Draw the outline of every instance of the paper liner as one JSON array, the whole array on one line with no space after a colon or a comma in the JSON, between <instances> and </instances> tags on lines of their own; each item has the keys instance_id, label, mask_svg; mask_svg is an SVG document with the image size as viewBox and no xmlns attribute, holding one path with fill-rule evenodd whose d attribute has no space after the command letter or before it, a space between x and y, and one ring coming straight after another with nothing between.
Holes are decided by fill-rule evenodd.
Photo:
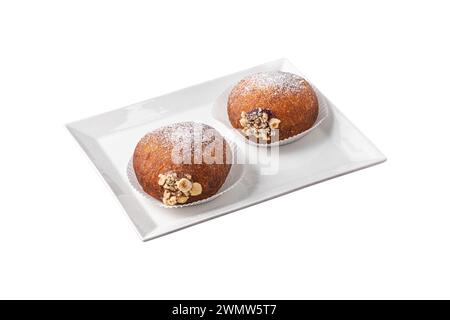
<instances>
[{"instance_id":1,"label":"paper liner","mask_svg":"<svg viewBox=\"0 0 450 320\"><path fill-rule=\"evenodd\" d=\"M233 87L234 86L230 87L221 94L216 100L213 105L212 110L212 117L226 126L233 131L242 139L244 139L248 144L260 147L267 147L280 146L288 144L298 140L306 135L318 127L328 116L328 105L325 98L320 93L314 86L310 83L316 94L318 101L318 116L313 126L309 129L294 136L272 143L257 143L253 141L248 139L242 134L238 130L240 129L233 128L229 120L227 110L228 97Z\"/></svg>"},{"instance_id":2,"label":"paper liner","mask_svg":"<svg viewBox=\"0 0 450 320\"><path fill-rule=\"evenodd\" d=\"M154 204L162 207L171 209L174 208L180 208L203 204L213 200L234 188L240 181L244 175L246 168L245 164L233 164L227 177L224 183L217 193L208 198L186 204L180 205L168 206L164 204L160 201L154 198L145 192L142 187L139 183L136 176L133 166L133 159L132 156L128 163L127 168L127 176L130 183L135 190ZM239 150L237 146L229 141L227 142L231 149L232 155L232 159L238 159L238 154Z\"/></svg>"}]
</instances>

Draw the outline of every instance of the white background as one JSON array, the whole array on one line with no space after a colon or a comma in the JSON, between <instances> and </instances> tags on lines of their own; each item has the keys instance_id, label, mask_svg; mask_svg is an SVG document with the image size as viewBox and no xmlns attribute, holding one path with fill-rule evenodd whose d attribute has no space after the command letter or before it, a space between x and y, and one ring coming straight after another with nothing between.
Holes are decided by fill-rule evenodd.
<instances>
[{"instance_id":1,"label":"white background","mask_svg":"<svg viewBox=\"0 0 450 320\"><path fill-rule=\"evenodd\" d=\"M176 1L3 1L0 5L0 141L1 145L0 208L0 298L384 298L450 298L449 133L450 12L447 1L224 1ZM64 124L282 57L287 57L359 127L389 158L386 163L314 186L147 243L141 243L123 210Z\"/></svg>"}]
</instances>

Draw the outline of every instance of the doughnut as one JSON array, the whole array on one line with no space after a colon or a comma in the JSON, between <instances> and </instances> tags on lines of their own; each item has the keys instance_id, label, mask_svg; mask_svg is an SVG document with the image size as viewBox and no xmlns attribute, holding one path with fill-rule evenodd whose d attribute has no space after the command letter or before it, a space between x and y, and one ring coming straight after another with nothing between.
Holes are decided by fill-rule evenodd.
<instances>
[{"instance_id":1,"label":"doughnut","mask_svg":"<svg viewBox=\"0 0 450 320\"><path fill-rule=\"evenodd\" d=\"M318 99L312 87L306 80L299 76L291 73L279 71L255 73L244 78L233 87L228 97L227 109L229 120L232 126L237 129L248 139L253 139L259 143L273 143L276 139L283 140L304 132L313 126L318 116Z\"/></svg>"},{"instance_id":2,"label":"doughnut","mask_svg":"<svg viewBox=\"0 0 450 320\"><path fill-rule=\"evenodd\" d=\"M229 145L217 130L205 124L192 122L181 122L162 127L147 134L140 140L135 148L133 156L133 168L139 183L144 191L167 206L182 205L194 202L208 198L217 193L224 183L231 169L231 150Z\"/></svg>"}]
</instances>

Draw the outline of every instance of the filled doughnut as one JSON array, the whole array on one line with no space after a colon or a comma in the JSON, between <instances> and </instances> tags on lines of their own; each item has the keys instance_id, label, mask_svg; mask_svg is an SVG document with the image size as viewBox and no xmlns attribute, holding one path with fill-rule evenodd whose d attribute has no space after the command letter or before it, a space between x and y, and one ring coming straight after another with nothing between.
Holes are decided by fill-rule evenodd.
<instances>
[{"instance_id":1,"label":"filled doughnut","mask_svg":"<svg viewBox=\"0 0 450 320\"><path fill-rule=\"evenodd\" d=\"M210 197L218 192L224 183L231 169L231 151L230 147L217 130L205 124L190 122L183 122L162 127L147 134L140 140L135 149L133 157L133 166L138 182L146 193L168 206L181 205L205 199Z\"/></svg>"},{"instance_id":2,"label":"filled doughnut","mask_svg":"<svg viewBox=\"0 0 450 320\"><path fill-rule=\"evenodd\" d=\"M304 132L313 126L318 116L318 99L312 87L306 80L299 76L288 72L274 71L257 73L244 78L233 87L228 99L227 111L231 125L238 130L247 138L260 143L271 143L277 140L283 140Z\"/></svg>"}]
</instances>

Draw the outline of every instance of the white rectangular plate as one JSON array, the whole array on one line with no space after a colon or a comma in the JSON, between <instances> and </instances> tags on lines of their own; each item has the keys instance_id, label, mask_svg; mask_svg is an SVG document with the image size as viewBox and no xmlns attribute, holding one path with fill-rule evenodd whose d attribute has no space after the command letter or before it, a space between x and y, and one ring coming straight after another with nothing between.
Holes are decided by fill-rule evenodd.
<instances>
[{"instance_id":1,"label":"white rectangular plate","mask_svg":"<svg viewBox=\"0 0 450 320\"><path fill-rule=\"evenodd\" d=\"M68 124L67 127L95 165L121 203L143 240L149 240L181 229L273 198L319 182L377 164L386 160L385 156L328 100L329 116L318 128L296 142L279 147L279 172L274 175L262 175L257 165L250 165L246 174L236 187L213 201L200 205L177 209L167 209L155 205L132 188L127 177L127 165L137 143L144 134L163 125L183 121L193 121L206 123L214 127L227 136L233 136L239 145L243 142L235 135L230 135L225 126L211 116L211 109L215 101L225 90L245 76L256 72L278 70L301 74L287 59L281 59L152 99L113 111Z\"/></svg>"}]
</instances>

